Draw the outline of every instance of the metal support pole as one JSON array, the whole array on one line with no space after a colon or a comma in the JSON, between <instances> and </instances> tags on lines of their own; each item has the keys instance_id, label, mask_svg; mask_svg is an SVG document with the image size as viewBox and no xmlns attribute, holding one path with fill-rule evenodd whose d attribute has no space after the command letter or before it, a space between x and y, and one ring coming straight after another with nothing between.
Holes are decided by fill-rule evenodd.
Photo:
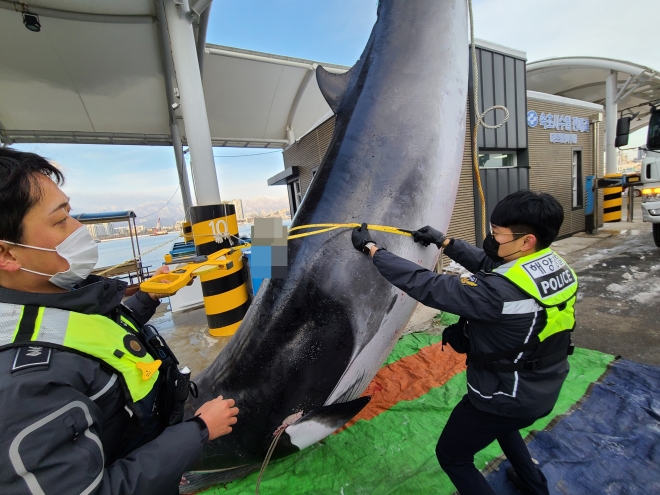
<instances>
[{"instance_id":1,"label":"metal support pole","mask_svg":"<svg viewBox=\"0 0 660 495\"><path fill-rule=\"evenodd\" d=\"M175 103L173 81L174 70L171 53L163 3L163 0L156 0L155 3L158 22L158 27L159 39L161 47L161 58L164 74L170 129L178 174L180 188L184 210L185 221L189 221L189 211L192 204L192 200L188 178L187 169L183 155L183 147L180 135L180 132L174 108Z\"/></svg>"},{"instance_id":2,"label":"metal support pole","mask_svg":"<svg viewBox=\"0 0 660 495\"><path fill-rule=\"evenodd\" d=\"M189 184L186 162L184 157L183 146L180 135L178 123L175 121L170 123L170 129L177 168L184 210L184 220L190 222L189 212L191 207L193 206Z\"/></svg>"},{"instance_id":3,"label":"metal support pole","mask_svg":"<svg viewBox=\"0 0 660 495\"><path fill-rule=\"evenodd\" d=\"M603 173L600 169L600 162L602 155L600 152L600 123L602 120L602 114L598 113L593 123L593 168L594 181L597 182L598 178L602 177ZM600 225L601 218L599 218L599 213L600 211L598 205L599 193L597 188L593 190L593 195L594 225L594 229L592 233L594 234L598 233L598 228Z\"/></svg>"},{"instance_id":4,"label":"metal support pole","mask_svg":"<svg viewBox=\"0 0 660 495\"><path fill-rule=\"evenodd\" d=\"M200 16L196 42L198 61L200 72L200 76L203 76L203 59L205 52L207 31L208 29L208 24L210 17L211 6L209 5Z\"/></svg>"},{"instance_id":5,"label":"metal support pole","mask_svg":"<svg viewBox=\"0 0 660 495\"><path fill-rule=\"evenodd\" d=\"M172 0L165 0L165 10L174 65L181 101L181 109L184 120L188 145L190 151L193 180L198 205L212 205L220 203L220 194L213 156L212 144L199 66L193 29L187 14L189 10L188 0L183 0L179 5Z\"/></svg>"},{"instance_id":6,"label":"metal support pole","mask_svg":"<svg viewBox=\"0 0 660 495\"><path fill-rule=\"evenodd\" d=\"M617 174L617 163L618 159L615 146L616 132L616 126L618 114L617 104L615 99L617 94L617 79L618 73L614 70L606 79L606 100L605 104L606 120L606 174Z\"/></svg>"},{"instance_id":7,"label":"metal support pole","mask_svg":"<svg viewBox=\"0 0 660 495\"><path fill-rule=\"evenodd\" d=\"M628 198L627 213L627 217L626 221L629 222L633 222L634 212L634 186L630 184L627 188Z\"/></svg>"}]
</instances>

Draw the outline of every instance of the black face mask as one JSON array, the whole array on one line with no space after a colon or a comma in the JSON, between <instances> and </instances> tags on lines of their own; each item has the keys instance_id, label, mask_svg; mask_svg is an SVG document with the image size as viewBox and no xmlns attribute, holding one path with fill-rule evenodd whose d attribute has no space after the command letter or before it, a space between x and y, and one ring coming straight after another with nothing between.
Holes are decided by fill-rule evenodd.
<instances>
[{"instance_id":1,"label":"black face mask","mask_svg":"<svg viewBox=\"0 0 660 495\"><path fill-rule=\"evenodd\" d=\"M504 258L498 255L499 247L504 244L507 244L516 240L515 238L505 243L499 243L494 237L491 232L485 236L483 243L483 249L486 255L494 261L499 262L504 261ZM520 252L520 249L518 252L510 253L507 257Z\"/></svg>"}]
</instances>

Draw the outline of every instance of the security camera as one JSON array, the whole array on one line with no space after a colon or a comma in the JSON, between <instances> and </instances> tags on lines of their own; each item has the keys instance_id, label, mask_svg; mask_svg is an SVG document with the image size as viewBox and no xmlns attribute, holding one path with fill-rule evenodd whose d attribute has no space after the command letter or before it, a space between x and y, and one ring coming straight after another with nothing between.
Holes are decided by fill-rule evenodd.
<instances>
[{"instance_id":1,"label":"security camera","mask_svg":"<svg viewBox=\"0 0 660 495\"><path fill-rule=\"evenodd\" d=\"M176 102L174 103L172 103L171 108L172 106L173 110L176 110L181 106L180 103Z\"/></svg>"},{"instance_id":2,"label":"security camera","mask_svg":"<svg viewBox=\"0 0 660 495\"><path fill-rule=\"evenodd\" d=\"M27 29L33 32L40 32L41 28L38 15L27 13L23 13L23 23Z\"/></svg>"}]
</instances>

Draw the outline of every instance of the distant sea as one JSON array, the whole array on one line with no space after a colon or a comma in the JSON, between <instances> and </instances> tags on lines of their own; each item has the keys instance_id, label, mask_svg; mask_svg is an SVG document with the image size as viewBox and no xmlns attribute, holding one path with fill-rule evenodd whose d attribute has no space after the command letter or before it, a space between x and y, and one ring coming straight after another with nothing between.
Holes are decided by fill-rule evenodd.
<instances>
[{"instance_id":1,"label":"distant sea","mask_svg":"<svg viewBox=\"0 0 660 495\"><path fill-rule=\"evenodd\" d=\"M138 236L140 252L143 253L142 259L145 267L150 266L150 271L153 271L163 264L164 260L164 255L170 251L175 242L183 242L178 232L169 234L157 236ZM112 266L134 258L130 238L121 238L104 241L98 244L99 252L99 259L97 264L97 268ZM251 224L239 225L239 236L251 235ZM291 225L291 220L284 220L283 224L287 226ZM152 252L144 255L153 248L157 248Z\"/></svg>"}]
</instances>

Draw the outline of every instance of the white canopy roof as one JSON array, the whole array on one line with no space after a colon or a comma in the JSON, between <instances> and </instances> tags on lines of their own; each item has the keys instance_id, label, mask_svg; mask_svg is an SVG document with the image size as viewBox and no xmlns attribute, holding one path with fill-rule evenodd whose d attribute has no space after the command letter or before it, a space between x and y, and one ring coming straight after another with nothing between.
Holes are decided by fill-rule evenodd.
<instances>
[{"instance_id":1,"label":"white canopy roof","mask_svg":"<svg viewBox=\"0 0 660 495\"><path fill-rule=\"evenodd\" d=\"M529 90L567 97L599 104L605 104L605 79L614 71L618 72L618 111L642 104L642 106L631 108L631 112L641 112L638 118L631 122L631 131L647 126L650 108L646 103L660 100L660 73L651 68L629 62L605 58L589 57L565 57L547 59L527 64L527 86Z\"/></svg>"},{"instance_id":2,"label":"white canopy roof","mask_svg":"<svg viewBox=\"0 0 660 495\"><path fill-rule=\"evenodd\" d=\"M40 0L30 3L26 10L40 15L41 33L30 32L23 24L20 4L1 0L0 5L0 94L0 124L6 137L15 142L163 142L169 140L169 122L153 2L146 0L114 0L110 2L90 2L82 0Z\"/></svg>"},{"instance_id":3,"label":"white canopy roof","mask_svg":"<svg viewBox=\"0 0 660 495\"><path fill-rule=\"evenodd\" d=\"M91 2L83 0L33 0L26 4L0 0L0 105L0 137L7 142L40 142L171 145L165 81L155 6L152 0L114 0L110 2ZM313 69L316 62L207 44L203 62L203 82L212 139L214 146L283 147L301 136L331 114L316 84ZM22 11L40 15L41 32L30 32L23 24ZM322 64L333 71L343 72L349 68L330 64Z\"/></svg>"},{"instance_id":4,"label":"white canopy roof","mask_svg":"<svg viewBox=\"0 0 660 495\"><path fill-rule=\"evenodd\" d=\"M212 139L215 146L247 146L285 147L331 116L332 112L318 88L315 75L316 62L216 45L207 44L203 65L203 81ZM329 64L321 64L328 70L340 73L347 71L348 67ZM292 134L286 132L290 127Z\"/></svg>"}]
</instances>

